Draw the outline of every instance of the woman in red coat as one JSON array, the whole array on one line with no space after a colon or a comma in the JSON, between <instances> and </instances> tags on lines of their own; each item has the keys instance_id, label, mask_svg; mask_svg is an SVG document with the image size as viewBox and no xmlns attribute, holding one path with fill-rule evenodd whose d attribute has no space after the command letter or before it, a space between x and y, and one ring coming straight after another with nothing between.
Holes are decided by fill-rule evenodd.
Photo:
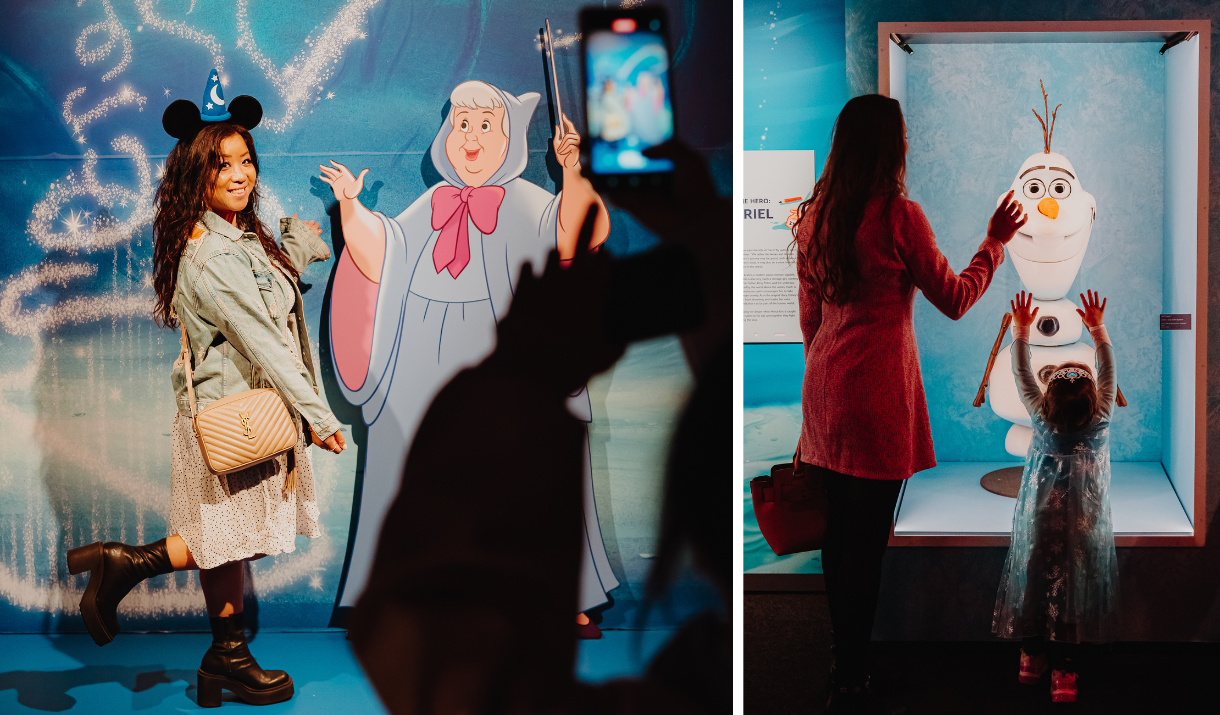
<instances>
[{"instance_id":1,"label":"woman in red coat","mask_svg":"<svg viewBox=\"0 0 1220 715\"><path fill-rule=\"evenodd\" d=\"M905 127L898 101L878 94L850 99L837 119L830 153L810 199L802 204L794 242L800 286L799 304L806 363L802 397L803 424L795 460L822 474L828 500L828 522L822 556L834 641L829 710L836 711L868 696L868 651L880 583L881 565L902 480L936 465L912 319L916 288L947 317L957 321L983 294L1004 257L1004 246L1025 221L1020 205L1007 196L991 218L986 236L968 267L956 275L936 245L934 234L919 206L905 197Z\"/></svg>"}]
</instances>

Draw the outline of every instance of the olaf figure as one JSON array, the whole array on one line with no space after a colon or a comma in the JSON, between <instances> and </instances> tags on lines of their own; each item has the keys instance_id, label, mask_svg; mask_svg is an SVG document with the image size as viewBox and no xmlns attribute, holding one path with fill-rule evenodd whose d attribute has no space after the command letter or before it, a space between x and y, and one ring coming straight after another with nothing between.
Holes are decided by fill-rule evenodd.
<instances>
[{"instance_id":1,"label":"olaf figure","mask_svg":"<svg viewBox=\"0 0 1220 715\"><path fill-rule=\"evenodd\" d=\"M1008 252L1026 290L1034 296L1033 305L1039 309L1030 335L1031 362L1040 388L1044 393L1050 368L1067 361L1077 361L1087 365L1095 365L1094 348L1080 342L1083 324L1075 303L1066 297L1082 263L1096 216L1096 201L1092 195L1083 190L1076 171L1067 157L1051 151L1051 137L1058 107L1045 118L1034 111L1044 130L1044 151L1031 156L1023 162L1011 186L1015 200L1020 201L1029 219L1007 245ZM995 359L987 377L990 406L997 415L1013 423L1005 439L1006 451L1015 456L1025 456L1032 438L1031 419L1020 399L1011 369L1011 341ZM1044 88L1044 105L1049 109Z\"/></svg>"}]
</instances>

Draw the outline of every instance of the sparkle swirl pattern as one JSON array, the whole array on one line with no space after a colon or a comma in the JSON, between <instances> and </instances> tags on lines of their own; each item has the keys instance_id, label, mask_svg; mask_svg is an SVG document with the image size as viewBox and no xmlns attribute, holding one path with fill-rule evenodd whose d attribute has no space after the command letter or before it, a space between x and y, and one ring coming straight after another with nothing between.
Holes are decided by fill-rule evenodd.
<instances>
[{"instance_id":1,"label":"sparkle swirl pattern","mask_svg":"<svg viewBox=\"0 0 1220 715\"><path fill-rule=\"evenodd\" d=\"M238 47L245 50L252 60L272 83L286 106L284 116L279 119L264 117L263 124L279 134L288 129L307 103L321 101L324 82L331 77L347 46L353 41L368 36L362 29L365 25L368 12L379 0L353 0L340 10L333 21L315 38L312 34L305 41L309 48L301 51L281 70L259 50L251 29L248 12L248 0L237 0Z\"/></svg>"},{"instance_id":2,"label":"sparkle swirl pattern","mask_svg":"<svg viewBox=\"0 0 1220 715\"><path fill-rule=\"evenodd\" d=\"M33 244L50 255L0 280L0 328L4 360L0 362L0 448L0 490L25 506L23 511L0 514L0 601L21 609L55 614L75 612L86 580L66 573L62 550L88 541L116 539L138 544L157 538L161 523L168 523L170 498L162 473L168 457L156 433L175 408L165 394L165 374L174 352L148 320L153 302L146 234L154 216L154 172L159 180L164 165L154 167L141 140L120 130L108 145L128 161L135 181L110 183L99 178L99 152L88 148L80 165L51 181L29 212L25 232ZM299 586L322 591L322 575L340 553L325 530L304 549L251 567L257 594L283 592ZM132 65L132 40L109 0L99 0L105 19L87 25L70 45L82 67L113 60L100 81L113 81ZM153 616L199 614L203 610L195 575L189 573L139 586L120 606L123 614ZM359 30L373 1L351 3L299 59L304 86L320 85ZM128 84L82 113L73 108L89 91L81 85L65 95L61 117L79 143L101 119L121 127L123 115L113 110L133 106L142 112L148 99ZM143 24L205 48L223 73L224 51L215 37L181 22L161 18L151 0L134 0ZM319 503L329 503L341 475L335 462L323 459L314 469ZM285 213L273 190L260 180L261 219L274 228ZM288 127L301 107L292 104L278 131ZM83 429L85 416L109 429Z\"/></svg>"},{"instance_id":3,"label":"sparkle swirl pattern","mask_svg":"<svg viewBox=\"0 0 1220 715\"><path fill-rule=\"evenodd\" d=\"M124 70L131 61L132 45L129 33L117 19L109 0L100 0L104 8L106 20L90 25L83 30L77 40L76 53L83 66L101 61L111 53L117 43L121 43L123 56L117 65L101 77L103 82L112 79ZM104 29L110 34L107 42L92 50L85 50L89 36ZM86 0L78 0L77 7L81 6Z\"/></svg>"}]
</instances>

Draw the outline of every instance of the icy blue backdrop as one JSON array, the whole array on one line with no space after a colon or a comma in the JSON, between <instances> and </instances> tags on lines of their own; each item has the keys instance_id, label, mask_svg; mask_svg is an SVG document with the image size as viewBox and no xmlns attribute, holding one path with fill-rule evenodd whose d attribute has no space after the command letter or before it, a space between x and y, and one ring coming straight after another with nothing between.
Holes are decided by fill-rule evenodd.
<instances>
[{"instance_id":1,"label":"icy blue backdrop","mask_svg":"<svg viewBox=\"0 0 1220 715\"><path fill-rule=\"evenodd\" d=\"M818 173L829 150L834 121L847 99L843 3L832 0L745 0L743 22L743 145L746 150L814 150ZM800 424L799 402L804 366L801 344L745 344L743 362L744 441L743 506L744 571L821 573L818 553L776 558L758 529L749 490L749 479L768 472L771 464L791 458Z\"/></svg>"},{"instance_id":2,"label":"icy blue backdrop","mask_svg":"<svg viewBox=\"0 0 1220 715\"><path fill-rule=\"evenodd\" d=\"M531 159L524 178L553 190L548 152L550 107L536 33L547 16L556 30L562 100L577 126L582 126L575 2L334 0L305 3L175 0L61 0L4 4L6 31L0 42L0 237L0 600L0 631L80 630L75 611L83 579L65 574L64 547L101 539L143 543L165 535L168 512L169 428L173 407L167 372L178 347L176 333L156 329L149 316L151 191L172 141L160 128L161 111L174 99L200 100L207 71L216 66L226 78L226 95L253 94L267 113L254 135L262 158L265 218L294 213L323 223L328 244L333 196L316 178L318 162L330 158L371 171L362 200L368 206L397 212L437 179L425 155L452 86L467 79L482 79L517 94L536 90L544 95L530 129ZM617 367L590 384L595 414L591 440L600 516L612 564L622 583L604 625L628 624L655 546L658 482L669 431L690 383L677 343L663 339L634 347ZM296 553L254 563L248 612L270 628L325 627L330 617L346 548L353 486L359 475L359 449L338 456L315 454L324 537L298 540ZM648 1L669 9L679 136L709 157L722 193L730 190L731 25L728 2ZM125 602L129 628L199 628L202 603L194 574L183 573L142 586ZM331 405L349 428L358 418L334 389L320 319L334 262L313 265L303 277L307 315ZM634 253L656 242L624 214L614 211L609 249L616 254ZM678 619L703 593L689 588L668 613Z\"/></svg>"},{"instance_id":3,"label":"icy blue backdrop","mask_svg":"<svg viewBox=\"0 0 1220 715\"><path fill-rule=\"evenodd\" d=\"M1110 448L1113 461L1161 461L1161 339L1158 318L1162 306L1164 97L1165 75L1159 43L1078 44L920 45L908 59L907 102L903 109L908 128L907 184L910 198L921 205L952 268L962 270L976 252L999 196L1008 190L1023 160L1042 149L1042 128L1030 108L1044 109L1038 79L1044 80L1052 110L1059 103L1051 149L1071 160L1082 187L1097 199L1097 216L1083 263L1067 297L1079 304L1079 294L1089 287L1108 297L1106 324L1114 337L1119 383L1130 405L1118 411L1112 424ZM949 320L921 296L915 300L914 321L937 461L1014 461L1003 448L1009 424L987 406L971 406L1002 316L1022 284L1011 261L1006 259L983 297L958 321Z\"/></svg>"}]
</instances>

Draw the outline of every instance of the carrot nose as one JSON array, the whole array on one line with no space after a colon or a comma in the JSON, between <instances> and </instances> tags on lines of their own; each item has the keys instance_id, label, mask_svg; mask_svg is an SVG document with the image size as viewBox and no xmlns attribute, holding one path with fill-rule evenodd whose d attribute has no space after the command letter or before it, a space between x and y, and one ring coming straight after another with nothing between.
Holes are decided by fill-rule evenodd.
<instances>
[{"instance_id":1,"label":"carrot nose","mask_svg":"<svg viewBox=\"0 0 1220 715\"><path fill-rule=\"evenodd\" d=\"M1046 197L1037 204L1038 211L1044 215L1052 219L1056 219L1059 211L1059 205L1057 201L1050 197Z\"/></svg>"}]
</instances>

